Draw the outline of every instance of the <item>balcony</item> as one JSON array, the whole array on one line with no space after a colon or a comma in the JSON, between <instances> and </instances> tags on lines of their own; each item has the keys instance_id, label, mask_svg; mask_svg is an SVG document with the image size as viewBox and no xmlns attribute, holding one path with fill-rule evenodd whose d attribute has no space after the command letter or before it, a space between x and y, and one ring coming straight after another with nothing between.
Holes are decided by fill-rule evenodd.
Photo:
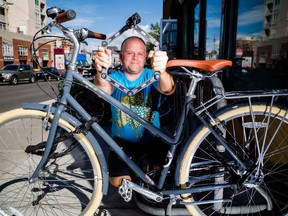
<instances>
[{"instance_id":1,"label":"balcony","mask_svg":"<svg viewBox=\"0 0 288 216\"><path fill-rule=\"evenodd\" d=\"M7 31L9 26L8 25L8 24L1 22L0 23L0 29L6 31Z\"/></svg>"},{"instance_id":2,"label":"balcony","mask_svg":"<svg viewBox=\"0 0 288 216\"><path fill-rule=\"evenodd\" d=\"M266 19L268 23L270 23L272 18L272 15L266 15Z\"/></svg>"},{"instance_id":3,"label":"balcony","mask_svg":"<svg viewBox=\"0 0 288 216\"><path fill-rule=\"evenodd\" d=\"M7 5L13 5L13 3L9 2L8 2L5 0L0 0L0 8L6 8Z\"/></svg>"},{"instance_id":4,"label":"balcony","mask_svg":"<svg viewBox=\"0 0 288 216\"><path fill-rule=\"evenodd\" d=\"M0 15L0 22L5 22L5 15L1 14Z\"/></svg>"},{"instance_id":5,"label":"balcony","mask_svg":"<svg viewBox=\"0 0 288 216\"><path fill-rule=\"evenodd\" d=\"M270 29L265 29L265 34L267 37L270 36Z\"/></svg>"},{"instance_id":6,"label":"balcony","mask_svg":"<svg viewBox=\"0 0 288 216\"><path fill-rule=\"evenodd\" d=\"M265 23L264 27L265 31L266 29L270 29L270 25L271 26L269 23Z\"/></svg>"}]
</instances>

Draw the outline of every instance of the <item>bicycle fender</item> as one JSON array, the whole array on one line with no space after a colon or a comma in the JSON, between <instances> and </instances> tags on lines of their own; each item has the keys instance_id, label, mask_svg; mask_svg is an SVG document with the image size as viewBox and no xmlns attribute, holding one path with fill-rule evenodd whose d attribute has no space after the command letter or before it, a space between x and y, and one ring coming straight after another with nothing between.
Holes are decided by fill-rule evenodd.
<instances>
[{"instance_id":1,"label":"bicycle fender","mask_svg":"<svg viewBox=\"0 0 288 216\"><path fill-rule=\"evenodd\" d=\"M109 183L108 168L106 158L101 147L99 143L92 133L90 131L85 135L87 139L88 139L92 146L99 160L99 162L101 166L103 178L103 194L107 195ZM23 103L21 107L24 109L29 109L38 110L46 112L48 111L49 105L47 104L27 103ZM82 124L81 123L78 119L77 119L65 111L63 114L62 112L61 118L65 119L68 122L73 126L76 127ZM51 106L51 110L50 110L52 114L55 113L56 108Z\"/></svg>"}]
</instances>

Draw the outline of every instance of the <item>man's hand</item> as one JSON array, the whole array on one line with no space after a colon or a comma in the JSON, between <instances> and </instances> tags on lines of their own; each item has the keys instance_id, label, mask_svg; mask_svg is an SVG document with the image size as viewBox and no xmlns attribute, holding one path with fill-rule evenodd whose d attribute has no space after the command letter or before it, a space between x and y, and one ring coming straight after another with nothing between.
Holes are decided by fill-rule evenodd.
<instances>
[{"instance_id":1,"label":"man's hand","mask_svg":"<svg viewBox=\"0 0 288 216\"><path fill-rule=\"evenodd\" d=\"M112 60L111 51L111 50L103 48L104 47L99 47L95 55L94 56L96 68L98 72L101 72L102 70L102 68L104 68L108 69L110 66Z\"/></svg>"},{"instance_id":2,"label":"man's hand","mask_svg":"<svg viewBox=\"0 0 288 216\"><path fill-rule=\"evenodd\" d=\"M108 69L110 66L112 57L111 56L111 50L103 48L104 47L99 47L98 50L94 56L96 69L97 71L94 81L94 84L103 91L110 95L111 95L113 90L113 86L107 81L102 78L101 76L102 68L104 68Z\"/></svg>"},{"instance_id":3,"label":"man's hand","mask_svg":"<svg viewBox=\"0 0 288 216\"><path fill-rule=\"evenodd\" d=\"M159 51L153 52L155 51L150 51L148 55L149 58L151 58L152 68L155 71L157 71L161 74L158 85L158 90L162 93L166 95L169 95L173 93L175 89L174 86L174 81L172 77L169 73L166 72L166 66L168 59L168 57L166 51Z\"/></svg>"},{"instance_id":4,"label":"man's hand","mask_svg":"<svg viewBox=\"0 0 288 216\"><path fill-rule=\"evenodd\" d=\"M168 57L166 51L150 51L148 55L148 58L151 58L152 68L154 71L158 71L161 74L165 72L166 70L166 66L168 59Z\"/></svg>"}]
</instances>

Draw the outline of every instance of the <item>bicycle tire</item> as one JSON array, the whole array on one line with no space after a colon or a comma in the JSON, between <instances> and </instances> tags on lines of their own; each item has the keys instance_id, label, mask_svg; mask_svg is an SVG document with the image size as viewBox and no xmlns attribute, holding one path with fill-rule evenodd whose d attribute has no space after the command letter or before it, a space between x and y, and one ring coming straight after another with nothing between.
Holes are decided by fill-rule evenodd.
<instances>
[{"instance_id":1,"label":"bicycle tire","mask_svg":"<svg viewBox=\"0 0 288 216\"><path fill-rule=\"evenodd\" d=\"M256 167L251 171L243 183L235 189L228 188L191 194L181 194L187 210L194 216L203 215L276 215L284 215L288 205L288 171L288 116L287 109L276 105L271 106L264 102L262 103L253 103L252 108L253 120L251 116L251 110L248 104L243 103L229 106L223 109L216 114L214 119L225 128L223 135L229 144L243 160L247 161L251 160ZM212 184L227 183L231 181L231 177L225 167L219 162L215 156L217 152L223 155L225 159L233 168L237 172L241 172L237 163L233 163L232 158L224 151L223 146L219 145L212 137L211 133L207 127L202 126L195 135L190 138L182 151L181 164L179 169L179 182L182 188ZM220 202L213 204L191 205L186 202L192 202L210 200L217 200L230 199L230 202ZM212 121L210 125L215 125Z\"/></svg>"},{"instance_id":2,"label":"bicycle tire","mask_svg":"<svg viewBox=\"0 0 288 216\"><path fill-rule=\"evenodd\" d=\"M0 174L0 212L10 215L78 215L93 215L99 206L103 196L102 189L103 180L100 165L97 157L88 139L81 133L73 134L73 138L57 143L57 148L52 152L61 154L74 143L78 144L65 154L58 157L51 157L34 182L28 182L28 178L33 172L41 156L34 154L25 152L27 145L35 145L36 143L45 142L49 132L43 128L43 121L47 113L39 110L28 110L20 108L15 110L9 111L0 115L0 159L1 163ZM72 131L76 128L70 124L65 119L60 118L57 131ZM49 125L54 115L49 116Z\"/></svg>"}]
</instances>

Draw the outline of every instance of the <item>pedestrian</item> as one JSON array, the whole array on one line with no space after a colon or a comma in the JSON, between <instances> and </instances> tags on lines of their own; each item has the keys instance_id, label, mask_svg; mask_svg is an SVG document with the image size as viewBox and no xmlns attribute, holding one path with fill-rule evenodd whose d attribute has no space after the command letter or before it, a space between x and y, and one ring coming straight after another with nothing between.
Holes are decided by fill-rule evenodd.
<instances>
[{"instance_id":1,"label":"pedestrian","mask_svg":"<svg viewBox=\"0 0 288 216\"><path fill-rule=\"evenodd\" d=\"M100 47L95 55L95 63L97 71L94 83L103 91L110 95L135 112L147 121L152 123L156 127L160 127L159 113L158 111L161 95L169 95L174 93L175 87L173 78L166 70L166 65L168 58L166 51L149 51L148 58L151 58L151 66L153 70L144 67L146 59L146 46L144 41L140 37L132 36L124 40L121 46L120 57L122 64L122 69L114 71L109 76L127 88L132 89L139 86L140 84L149 79L154 75L154 71L158 71L161 75L159 80L148 86L133 96L129 96L112 85L101 77L102 68L108 69L111 63L111 50ZM111 134L113 138L124 150L130 156L136 158L144 154L142 150L147 150L147 146L153 142L147 141L153 139L153 135L147 131L137 122L115 107L111 106L112 118ZM110 183L116 187L120 186L123 178L131 180L131 176L128 167L116 156L114 152L111 152L108 159L109 173L109 177ZM158 145L157 142L151 145Z\"/></svg>"}]
</instances>

